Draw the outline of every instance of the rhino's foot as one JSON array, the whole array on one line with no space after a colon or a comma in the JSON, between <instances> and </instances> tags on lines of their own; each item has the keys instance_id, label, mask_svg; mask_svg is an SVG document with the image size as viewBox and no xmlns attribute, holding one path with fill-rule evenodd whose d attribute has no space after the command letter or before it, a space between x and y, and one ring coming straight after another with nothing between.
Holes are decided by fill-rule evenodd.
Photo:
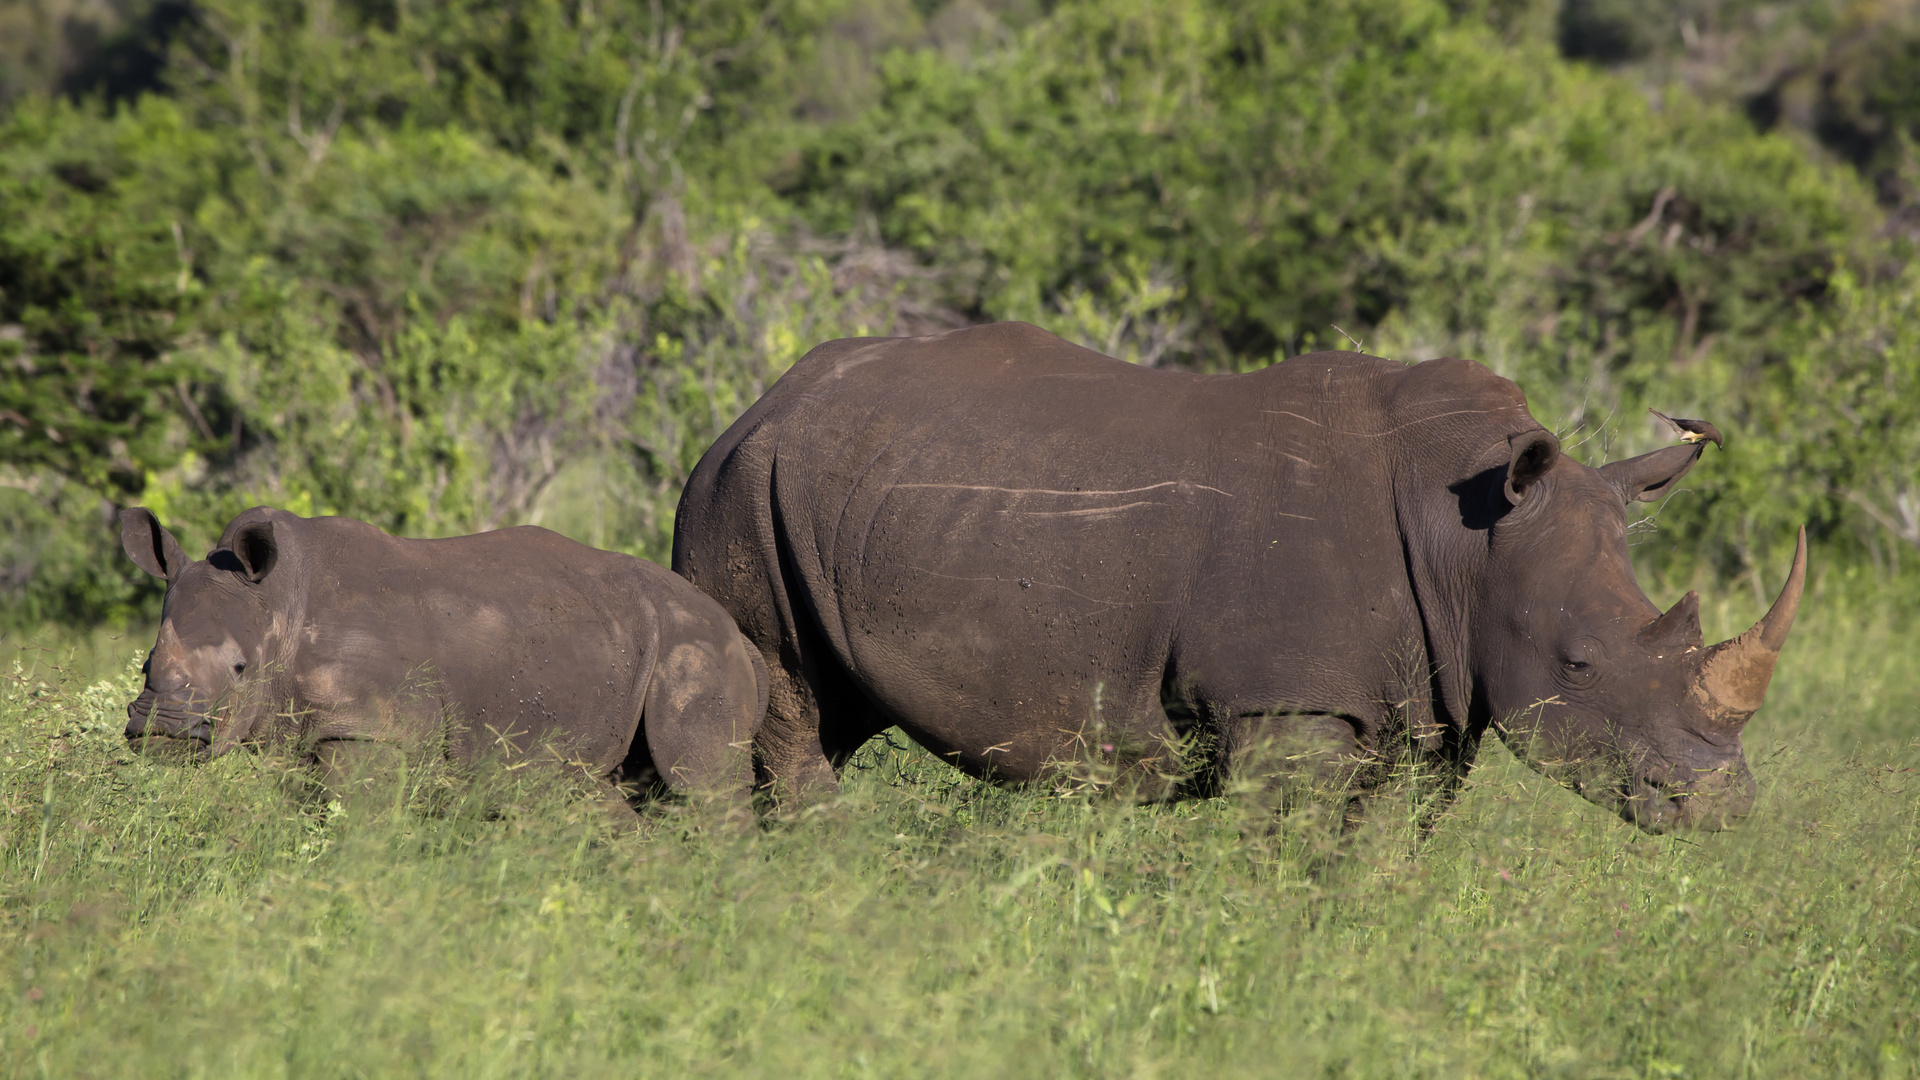
<instances>
[{"instance_id":1,"label":"rhino's foot","mask_svg":"<svg viewBox=\"0 0 1920 1080\"><path fill-rule=\"evenodd\" d=\"M811 759L797 756L783 760L762 760L756 770L756 791L770 800L775 810L791 813L831 799L840 794L841 789L837 774L825 755L816 753Z\"/></svg>"}]
</instances>

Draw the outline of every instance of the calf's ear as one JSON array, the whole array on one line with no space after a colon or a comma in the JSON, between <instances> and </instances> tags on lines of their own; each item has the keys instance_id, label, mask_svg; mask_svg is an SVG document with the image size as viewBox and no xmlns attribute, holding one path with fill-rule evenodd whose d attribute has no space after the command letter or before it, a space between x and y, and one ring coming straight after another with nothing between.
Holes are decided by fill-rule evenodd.
<instances>
[{"instance_id":1,"label":"calf's ear","mask_svg":"<svg viewBox=\"0 0 1920 1080\"><path fill-rule=\"evenodd\" d=\"M1632 458L1606 464L1598 470L1621 496L1624 502L1653 501L1665 496L1701 456L1705 442L1688 445L1675 445Z\"/></svg>"},{"instance_id":2,"label":"calf's ear","mask_svg":"<svg viewBox=\"0 0 1920 1080\"><path fill-rule=\"evenodd\" d=\"M1534 430L1510 437L1510 462L1504 486L1504 493L1511 504L1518 505L1525 499L1529 491L1550 471L1560 454L1560 447L1556 436L1544 430Z\"/></svg>"},{"instance_id":3,"label":"calf's ear","mask_svg":"<svg viewBox=\"0 0 1920 1080\"><path fill-rule=\"evenodd\" d=\"M172 581L189 563L175 537L160 524L149 508L135 507L122 510L120 516L123 550L135 564L153 576Z\"/></svg>"},{"instance_id":4,"label":"calf's ear","mask_svg":"<svg viewBox=\"0 0 1920 1080\"><path fill-rule=\"evenodd\" d=\"M279 555L272 521L255 521L245 525L232 537L232 550L241 567L240 574L252 583L258 583L270 573Z\"/></svg>"}]
</instances>

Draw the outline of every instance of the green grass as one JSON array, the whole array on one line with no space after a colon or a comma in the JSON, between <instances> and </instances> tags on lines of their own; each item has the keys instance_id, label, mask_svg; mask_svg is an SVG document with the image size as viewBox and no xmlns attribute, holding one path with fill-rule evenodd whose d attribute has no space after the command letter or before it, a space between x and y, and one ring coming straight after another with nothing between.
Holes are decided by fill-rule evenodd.
<instances>
[{"instance_id":1,"label":"green grass","mask_svg":"<svg viewBox=\"0 0 1920 1080\"><path fill-rule=\"evenodd\" d=\"M1143 807L986 787L953 774L897 738L864 749L839 801L744 833L711 828L698 813L667 812L623 833L577 794L527 770L410 774L403 805L320 806L284 760L242 753L200 768L162 765L129 755L118 734L138 669L87 670L101 655L127 656L137 636L74 654L28 648L0 689L0 979L0 1074L8 1076L1045 1076L1907 1076L1920 1049L1920 714L1911 621L1835 602L1811 604L1748 743L1762 791L1754 815L1731 833L1648 838L1527 772L1491 741L1466 795L1426 842L1404 827L1394 800L1335 856L1312 828L1269 825L1233 799ZM1753 612L1731 605L1708 612L1710 629L1729 630Z\"/></svg>"}]
</instances>

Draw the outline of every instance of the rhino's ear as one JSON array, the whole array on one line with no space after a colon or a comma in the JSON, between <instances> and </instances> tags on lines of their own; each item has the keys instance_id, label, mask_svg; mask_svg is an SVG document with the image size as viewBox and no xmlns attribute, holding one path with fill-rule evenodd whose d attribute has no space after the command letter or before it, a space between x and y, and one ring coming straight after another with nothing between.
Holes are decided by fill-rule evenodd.
<instances>
[{"instance_id":1,"label":"rhino's ear","mask_svg":"<svg viewBox=\"0 0 1920 1080\"><path fill-rule=\"evenodd\" d=\"M120 514L122 546L124 551L135 564L153 576L171 580L181 573L189 563L175 537L160 524L149 509L142 507L123 509Z\"/></svg>"},{"instance_id":2,"label":"rhino's ear","mask_svg":"<svg viewBox=\"0 0 1920 1080\"><path fill-rule=\"evenodd\" d=\"M239 573L251 583L258 583L270 573L278 557L278 546L271 520L249 522L241 527L232 538L232 551L240 566Z\"/></svg>"},{"instance_id":3,"label":"rhino's ear","mask_svg":"<svg viewBox=\"0 0 1920 1080\"><path fill-rule=\"evenodd\" d=\"M1518 505L1525 499L1528 493L1551 469L1560 456L1560 444L1552 433L1540 429L1510 436L1510 462L1504 486L1505 495L1511 504Z\"/></svg>"},{"instance_id":4,"label":"rhino's ear","mask_svg":"<svg viewBox=\"0 0 1920 1080\"><path fill-rule=\"evenodd\" d=\"M1636 457L1606 464L1598 470L1621 496L1624 502L1653 501L1665 496L1701 456L1705 442L1690 444L1674 445Z\"/></svg>"}]
</instances>

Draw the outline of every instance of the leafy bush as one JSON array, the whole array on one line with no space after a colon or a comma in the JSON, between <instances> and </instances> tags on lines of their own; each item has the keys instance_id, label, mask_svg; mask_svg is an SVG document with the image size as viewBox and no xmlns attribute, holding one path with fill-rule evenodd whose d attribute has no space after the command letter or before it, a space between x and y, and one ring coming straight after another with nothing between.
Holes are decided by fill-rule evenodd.
<instances>
[{"instance_id":1,"label":"leafy bush","mask_svg":"<svg viewBox=\"0 0 1920 1080\"><path fill-rule=\"evenodd\" d=\"M728 158L707 145L754 109L756 84L781 70L782 37L757 8L704 7L694 22L624 7L595 22L585 40L559 8L436 7L418 21L353 10L330 22L289 6L207 4L178 44L171 94L114 110L23 100L4 120L0 174L0 356L34 377L0 389L0 446L24 527L7 547L10 622L95 619L153 602L117 557L105 517L71 512L78 492L154 506L193 543L210 542L225 518L256 501L363 517L399 532L436 536L543 518L543 496L570 467L623 481L611 530L598 510L598 542L665 558L678 482L721 428L805 348L826 337L956 322L925 289L902 289L924 274L867 246L770 230L738 200L715 203ZM686 154L708 162L690 184ZM688 205L709 214L688 228Z\"/></svg>"},{"instance_id":2,"label":"leafy bush","mask_svg":"<svg viewBox=\"0 0 1920 1080\"><path fill-rule=\"evenodd\" d=\"M1412 0L1060 3L1041 11L962 0L931 10L892 0L785 5L327 5L216 0L165 26L163 89L111 105L17 97L0 122L0 363L21 374L0 384L0 478L22 524L2 545L5 622L120 617L152 609L96 504L150 503L197 545L250 503L350 514L417 536L544 521L606 546L664 557L677 487L710 440L806 347L839 334L923 332L984 318L1027 318L1135 362L1236 369L1351 340L1398 359L1465 354L1522 381L1539 415L1587 453L1645 450L1663 436L1635 420L1646 406L1715 419L1734 439L1662 513L1653 562L1677 573L1759 579L1792 524L1811 519L1827 552L1897 570L1910 471L1872 431L1897 424L1908 392L1895 362L1911 291L1868 189L1787 137L1756 134L1738 111L1669 94L1655 102L1624 80L1560 58L1532 6Z\"/></svg>"}]
</instances>

